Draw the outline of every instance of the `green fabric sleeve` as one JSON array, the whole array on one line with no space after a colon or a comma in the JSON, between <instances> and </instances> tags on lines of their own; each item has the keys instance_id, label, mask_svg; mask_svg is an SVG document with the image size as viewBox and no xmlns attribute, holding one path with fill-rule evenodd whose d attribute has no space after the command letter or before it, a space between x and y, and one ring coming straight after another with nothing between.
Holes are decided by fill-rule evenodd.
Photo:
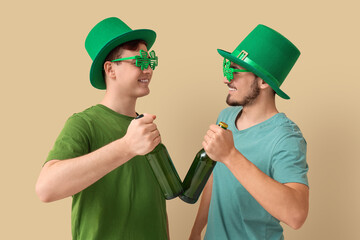
<instances>
[{"instance_id":1,"label":"green fabric sleeve","mask_svg":"<svg viewBox=\"0 0 360 240\"><path fill-rule=\"evenodd\" d=\"M275 180L281 183L295 182L304 184L308 186L308 181L307 177L308 167L306 160L307 143L306 142L302 135L298 133L294 133L285 137L278 142L274 149L272 161L273 161L272 170L272 175Z\"/></svg>"},{"instance_id":2,"label":"green fabric sleeve","mask_svg":"<svg viewBox=\"0 0 360 240\"><path fill-rule=\"evenodd\" d=\"M54 159L59 160L63 160L78 157L86 154L90 152L89 139L89 127L87 123L80 117L75 114L69 118L66 122L55 143L52 149L49 153L46 162Z\"/></svg>"}]
</instances>

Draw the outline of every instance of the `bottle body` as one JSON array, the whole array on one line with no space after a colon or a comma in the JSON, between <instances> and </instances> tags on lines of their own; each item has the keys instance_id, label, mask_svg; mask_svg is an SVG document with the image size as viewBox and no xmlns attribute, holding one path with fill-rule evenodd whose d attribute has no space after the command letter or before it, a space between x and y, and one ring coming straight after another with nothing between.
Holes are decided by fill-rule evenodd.
<instances>
[{"instance_id":1,"label":"bottle body","mask_svg":"<svg viewBox=\"0 0 360 240\"><path fill-rule=\"evenodd\" d=\"M184 192L180 195L180 199L188 203L192 204L196 203L212 172L216 164L216 161L211 160L202 148L196 155L192 164L183 182L183 188Z\"/></svg>"},{"instance_id":2,"label":"bottle body","mask_svg":"<svg viewBox=\"0 0 360 240\"><path fill-rule=\"evenodd\" d=\"M180 200L181 199L185 202L192 204L196 203L212 172L216 164L216 161L213 161L206 153L204 149L201 149L196 155L190 168L183 182L183 192L180 196ZM228 126L225 122L219 122L218 126L226 130Z\"/></svg>"},{"instance_id":3,"label":"bottle body","mask_svg":"<svg viewBox=\"0 0 360 240\"><path fill-rule=\"evenodd\" d=\"M178 196L183 192L181 181L179 176L175 168L168 152L165 146L161 143L155 147L153 151L145 155L159 184L162 191L164 195L165 199L169 200Z\"/></svg>"}]
</instances>

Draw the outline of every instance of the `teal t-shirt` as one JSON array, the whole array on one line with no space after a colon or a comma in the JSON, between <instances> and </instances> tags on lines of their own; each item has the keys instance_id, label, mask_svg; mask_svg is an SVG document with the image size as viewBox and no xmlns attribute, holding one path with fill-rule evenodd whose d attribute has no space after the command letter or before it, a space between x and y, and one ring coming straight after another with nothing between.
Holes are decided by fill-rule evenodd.
<instances>
[{"instance_id":1,"label":"teal t-shirt","mask_svg":"<svg viewBox=\"0 0 360 240\"><path fill-rule=\"evenodd\" d=\"M73 196L72 207L72 235L74 240L140 240L144 239L157 240L167 239L167 227L165 199L149 164L144 156L137 156L120 166L87 188ZM123 137L126 133L128 126L133 118L122 115L100 104L89 108L82 112L73 115L67 121L48 156L47 161L55 159L62 160L81 156L94 151L113 141Z\"/></svg>"},{"instance_id":2,"label":"teal t-shirt","mask_svg":"<svg viewBox=\"0 0 360 240\"><path fill-rule=\"evenodd\" d=\"M223 110L219 115L218 122L222 121L228 124L228 129L232 131L236 149L240 151L247 159L253 163L263 172L275 180L281 183L285 183L294 182L308 185L307 175L308 167L306 160L306 142L300 130L294 122L287 118L285 114L279 113L267 120L261 123L247 129L239 131L235 124L236 118L243 107L230 107ZM263 240L277 240L284 239L283 232L280 222L266 211L247 191L224 164L218 162L213 171L213 186L206 233L205 240L227 240L240 239Z\"/></svg>"}]
</instances>

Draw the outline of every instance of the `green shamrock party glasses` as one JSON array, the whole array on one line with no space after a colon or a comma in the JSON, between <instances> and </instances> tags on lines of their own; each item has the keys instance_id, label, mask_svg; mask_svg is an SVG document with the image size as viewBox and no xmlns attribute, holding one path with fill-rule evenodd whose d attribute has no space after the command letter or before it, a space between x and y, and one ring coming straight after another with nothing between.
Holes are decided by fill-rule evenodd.
<instances>
[{"instance_id":1,"label":"green shamrock party glasses","mask_svg":"<svg viewBox=\"0 0 360 240\"><path fill-rule=\"evenodd\" d=\"M231 80L235 77L233 76L234 72L250 72L249 70L243 69L237 69L230 67L231 62L228 60L224 58L223 65L223 73L225 77L226 77L229 82L231 82Z\"/></svg>"},{"instance_id":2,"label":"green shamrock party glasses","mask_svg":"<svg viewBox=\"0 0 360 240\"><path fill-rule=\"evenodd\" d=\"M154 70L157 65L158 67L158 57L155 55L155 51L153 50L149 53L143 50L140 50L140 55L138 55L131 57L116 59L111 61L111 62L115 62L127 60L134 59L136 60L135 64L136 66L141 68L141 70L147 69L149 66L150 64L151 69L153 69Z\"/></svg>"}]
</instances>

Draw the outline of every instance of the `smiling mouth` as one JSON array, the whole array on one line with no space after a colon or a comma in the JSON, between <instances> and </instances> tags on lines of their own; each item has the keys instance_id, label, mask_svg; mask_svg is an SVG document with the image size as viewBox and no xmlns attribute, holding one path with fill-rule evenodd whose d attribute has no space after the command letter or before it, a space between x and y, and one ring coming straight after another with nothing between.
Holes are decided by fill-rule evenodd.
<instances>
[{"instance_id":1,"label":"smiling mouth","mask_svg":"<svg viewBox=\"0 0 360 240\"><path fill-rule=\"evenodd\" d=\"M150 81L147 79L139 79L138 81L142 83L148 83Z\"/></svg>"},{"instance_id":2,"label":"smiling mouth","mask_svg":"<svg viewBox=\"0 0 360 240\"><path fill-rule=\"evenodd\" d=\"M229 91L236 91L237 89L235 87L228 85Z\"/></svg>"}]
</instances>

